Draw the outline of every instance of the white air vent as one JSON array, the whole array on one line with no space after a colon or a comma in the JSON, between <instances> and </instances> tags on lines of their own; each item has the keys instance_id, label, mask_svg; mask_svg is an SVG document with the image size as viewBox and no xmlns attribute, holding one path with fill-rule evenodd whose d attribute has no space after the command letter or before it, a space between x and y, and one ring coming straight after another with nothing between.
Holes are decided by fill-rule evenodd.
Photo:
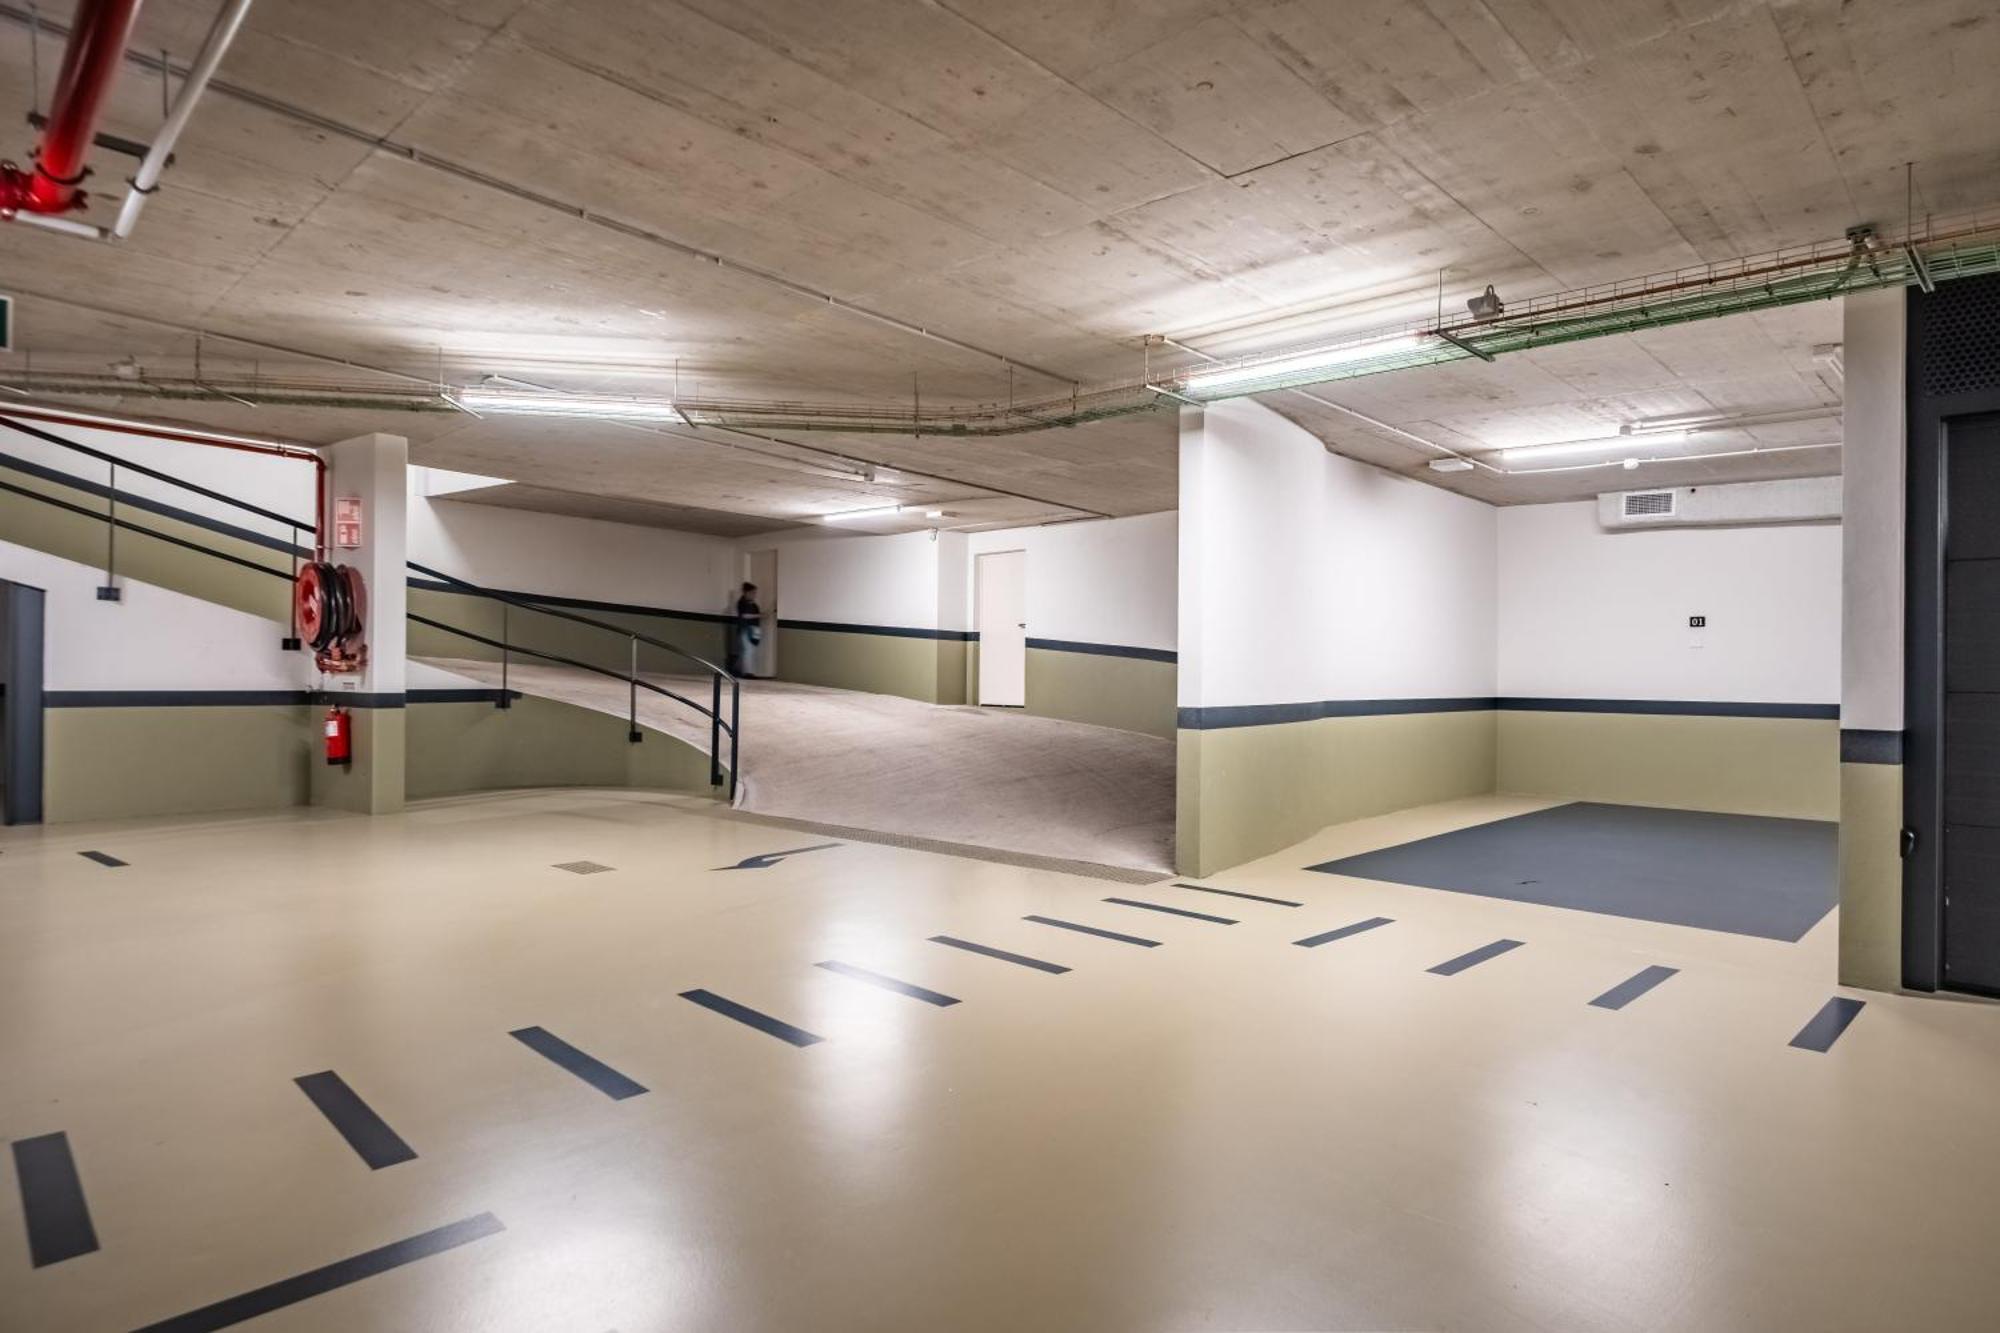
<instances>
[{"instance_id":1,"label":"white air vent","mask_svg":"<svg viewBox=\"0 0 2000 1333\"><path fill-rule=\"evenodd\" d=\"M1761 526L1790 523L1837 522L1841 516L1841 478L1825 477L1684 487L1658 487L1646 490L1602 493L1598 498L1599 525L1606 530L1715 526Z\"/></svg>"},{"instance_id":2,"label":"white air vent","mask_svg":"<svg viewBox=\"0 0 2000 1333\"><path fill-rule=\"evenodd\" d=\"M1675 492L1671 490L1658 490L1623 493L1622 498L1622 514L1625 518L1670 517L1675 513Z\"/></svg>"}]
</instances>

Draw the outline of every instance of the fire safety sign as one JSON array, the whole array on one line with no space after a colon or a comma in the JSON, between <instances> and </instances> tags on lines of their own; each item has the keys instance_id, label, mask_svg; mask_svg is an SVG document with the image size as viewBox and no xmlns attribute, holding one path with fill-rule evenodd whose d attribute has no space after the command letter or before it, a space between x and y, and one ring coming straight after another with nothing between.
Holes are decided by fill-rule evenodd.
<instances>
[{"instance_id":1,"label":"fire safety sign","mask_svg":"<svg viewBox=\"0 0 2000 1333\"><path fill-rule=\"evenodd\" d=\"M334 527L334 544L341 549L352 550L362 546L362 503L360 497L338 497L335 502Z\"/></svg>"}]
</instances>

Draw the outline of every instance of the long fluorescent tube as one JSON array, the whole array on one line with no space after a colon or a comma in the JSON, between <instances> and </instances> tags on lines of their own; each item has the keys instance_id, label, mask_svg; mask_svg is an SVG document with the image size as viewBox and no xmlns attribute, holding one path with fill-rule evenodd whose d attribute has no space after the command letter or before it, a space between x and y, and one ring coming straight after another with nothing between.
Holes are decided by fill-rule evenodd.
<instances>
[{"instance_id":1,"label":"long fluorescent tube","mask_svg":"<svg viewBox=\"0 0 2000 1333\"><path fill-rule=\"evenodd\" d=\"M831 523L890 517L902 512L905 507L901 505L889 505L834 512L820 515L821 521Z\"/></svg>"},{"instance_id":2,"label":"long fluorescent tube","mask_svg":"<svg viewBox=\"0 0 2000 1333\"><path fill-rule=\"evenodd\" d=\"M1239 384L1340 366L1416 350L1423 345L1423 334L1403 333L1308 351L1272 360L1200 372L1187 377L1183 386L1190 392L1202 393Z\"/></svg>"},{"instance_id":3,"label":"long fluorescent tube","mask_svg":"<svg viewBox=\"0 0 2000 1333\"><path fill-rule=\"evenodd\" d=\"M478 413L507 413L539 416L680 421L684 419L671 401L655 398L647 399L601 394L505 390L482 387L469 387L453 391L450 396L461 406Z\"/></svg>"},{"instance_id":4,"label":"long fluorescent tube","mask_svg":"<svg viewBox=\"0 0 2000 1333\"><path fill-rule=\"evenodd\" d=\"M1687 429L1649 431L1641 438L1625 435L1513 447L1499 450L1499 459L1506 464L1544 458L1569 456L1618 450L1632 451L1636 447L1649 447L1657 442L1684 438L1690 433Z\"/></svg>"}]
</instances>

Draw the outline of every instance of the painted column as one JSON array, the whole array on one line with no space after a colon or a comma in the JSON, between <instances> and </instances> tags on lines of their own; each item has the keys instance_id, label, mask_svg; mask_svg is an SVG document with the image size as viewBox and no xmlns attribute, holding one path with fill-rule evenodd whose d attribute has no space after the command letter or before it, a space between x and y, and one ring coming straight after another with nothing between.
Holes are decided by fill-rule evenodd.
<instances>
[{"instance_id":1,"label":"painted column","mask_svg":"<svg viewBox=\"0 0 2000 1333\"><path fill-rule=\"evenodd\" d=\"M1903 820L1902 743L1904 720L1905 390L1906 292L1894 288L1844 297L1844 470L1839 979L1844 984L1892 991L1901 985L1902 867L1899 844Z\"/></svg>"},{"instance_id":2,"label":"painted column","mask_svg":"<svg viewBox=\"0 0 2000 1333\"><path fill-rule=\"evenodd\" d=\"M405 796L407 441L397 436L370 433L328 447L331 500L359 499L362 523L361 542L355 549L334 548L329 557L336 563L358 567L365 582L367 662L360 672L324 676L319 684L331 700L349 708L352 717L353 761L343 766L325 764L320 746L314 746L311 789L312 803L372 814L402 810ZM315 710L316 724L326 709Z\"/></svg>"}]
</instances>

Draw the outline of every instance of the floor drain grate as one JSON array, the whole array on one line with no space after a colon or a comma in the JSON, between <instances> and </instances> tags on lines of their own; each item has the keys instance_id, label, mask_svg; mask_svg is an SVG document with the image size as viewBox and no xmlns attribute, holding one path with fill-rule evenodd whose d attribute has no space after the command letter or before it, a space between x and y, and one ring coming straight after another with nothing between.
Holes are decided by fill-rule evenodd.
<instances>
[{"instance_id":1,"label":"floor drain grate","mask_svg":"<svg viewBox=\"0 0 2000 1333\"><path fill-rule=\"evenodd\" d=\"M611 871L613 867L586 860L581 860L565 863L557 863L554 868L581 875L585 875Z\"/></svg>"}]
</instances>

